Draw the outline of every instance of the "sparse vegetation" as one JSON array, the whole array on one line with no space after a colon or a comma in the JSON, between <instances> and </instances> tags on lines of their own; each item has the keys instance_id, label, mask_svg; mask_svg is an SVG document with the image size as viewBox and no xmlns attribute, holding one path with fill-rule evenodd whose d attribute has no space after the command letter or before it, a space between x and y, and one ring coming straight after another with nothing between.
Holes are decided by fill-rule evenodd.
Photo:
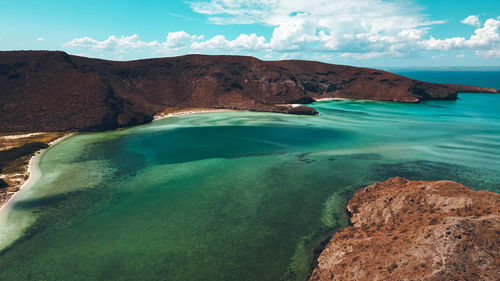
<instances>
[{"instance_id":1,"label":"sparse vegetation","mask_svg":"<svg viewBox=\"0 0 500 281\"><path fill-rule=\"evenodd\" d=\"M2 177L0 180L0 189L1 193L17 191L24 181L28 178L27 167L29 160L36 152L49 146L49 143L65 135L67 133L57 132L55 133L43 133L21 134L0 134L0 173ZM0 199L0 203L4 201Z\"/></svg>"},{"instance_id":2,"label":"sparse vegetation","mask_svg":"<svg viewBox=\"0 0 500 281\"><path fill-rule=\"evenodd\" d=\"M48 144L41 142L33 142L27 143L22 145L22 146L9 149L8 150L0 151L0 172L5 172L5 170L12 170L16 169L25 162L26 158L33 154L37 151L48 147Z\"/></svg>"}]
</instances>

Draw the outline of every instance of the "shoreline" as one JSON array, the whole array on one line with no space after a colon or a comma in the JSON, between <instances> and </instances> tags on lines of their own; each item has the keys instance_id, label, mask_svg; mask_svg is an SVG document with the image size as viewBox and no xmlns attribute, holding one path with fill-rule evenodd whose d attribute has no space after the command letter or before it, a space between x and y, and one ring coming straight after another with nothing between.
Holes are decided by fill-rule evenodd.
<instances>
[{"instance_id":1,"label":"shoreline","mask_svg":"<svg viewBox=\"0 0 500 281\"><path fill-rule=\"evenodd\" d=\"M26 187L30 183L34 180L34 176L35 172L34 171L37 166L39 159L44 152L54 145L76 134L77 133L68 133L58 138L47 143L48 147L37 151L31 156L26 166L25 172L21 173L28 176L24 181L20 181L17 186L8 187L16 190L12 191L7 191L1 195L0 200L0 214L2 214L15 200L20 191ZM41 133L34 133L37 134L43 134Z\"/></svg>"},{"instance_id":2,"label":"shoreline","mask_svg":"<svg viewBox=\"0 0 500 281\"><path fill-rule=\"evenodd\" d=\"M349 98L343 98L335 97L333 98L321 98L315 99L315 102L332 101L330 100L349 100Z\"/></svg>"},{"instance_id":3,"label":"shoreline","mask_svg":"<svg viewBox=\"0 0 500 281\"><path fill-rule=\"evenodd\" d=\"M205 108L187 108L185 109L179 109L170 111L166 111L162 113L156 114L153 118L153 122L159 120L171 117L189 115L194 114L207 113L226 112L235 111L239 111L241 110L229 109Z\"/></svg>"},{"instance_id":4,"label":"shoreline","mask_svg":"<svg viewBox=\"0 0 500 281\"><path fill-rule=\"evenodd\" d=\"M46 149L42 149L42 150L37 151L30 159L28 163L26 172L29 175L27 179L22 184L18 189L17 191L8 193L10 194L6 201L0 202L0 214L2 214L4 210L6 210L8 206L12 205L11 204L22 189L24 189L29 183L33 181L34 175L34 174L33 170L37 163L36 162Z\"/></svg>"}]
</instances>

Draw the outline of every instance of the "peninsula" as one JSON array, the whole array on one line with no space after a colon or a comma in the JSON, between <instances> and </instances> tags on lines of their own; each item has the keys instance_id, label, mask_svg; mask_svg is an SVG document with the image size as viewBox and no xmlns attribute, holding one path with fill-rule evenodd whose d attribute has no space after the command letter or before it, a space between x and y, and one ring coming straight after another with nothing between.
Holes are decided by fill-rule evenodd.
<instances>
[{"instance_id":1,"label":"peninsula","mask_svg":"<svg viewBox=\"0 0 500 281\"><path fill-rule=\"evenodd\" d=\"M0 121L0 132L103 131L151 122L154 116L177 109L205 108L230 109L316 115L317 111L310 107L299 105L311 103L318 99L341 98L405 102L416 102L435 99L457 99L457 92L482 92L493 93L499 90L490 88L429 83L415 80L380 70L297 60L279 61L264 61L248 56L219 56L197 55L118 62L74 56L60 51L0 51L0 107L2 114Z\"/></svg>"}]
</instances>

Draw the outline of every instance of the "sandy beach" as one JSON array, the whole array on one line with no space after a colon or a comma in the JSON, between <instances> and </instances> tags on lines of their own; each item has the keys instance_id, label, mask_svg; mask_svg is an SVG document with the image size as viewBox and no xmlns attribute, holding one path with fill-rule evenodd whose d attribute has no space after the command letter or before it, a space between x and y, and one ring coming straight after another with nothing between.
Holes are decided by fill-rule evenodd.
<instances>
[{"instance_id":1,"label":"sandy beach","mask_svg":"<svg viewBox=\"0 0 500 281\"><path fill-rule=\"evenodd\" d=\"M180 116L193 114L206 113L223 112L234 111L238 111L236 110L228 109L206 108L187 108L185 109L175 109L166 111L158 114L154 116L154 121L162 119L176 116Z\"/></svg>"},{"instance_id":2,"label":"sandy beach","mask_svg":"<svg viewBox=\"0 0 500 281\"><path fill-rule=\"evenodd\" d=\"M316 100L316 102L328 101L333 100L349 100L346 98L319 98L314 100Z\"/></svg>"},{"instance_id":3,"label":"sandy beach","mask_svg":"<svg viewBox=\"0 0 500 281\"><path fill-rule=\"evenodd\" d=\"M1 214L4 209L6 209L9 204L15 199L15 195L32 181L34 177L34 173L33 172L38 159L43 153L46 150L42 150L37 152L31 158L28 163L26 173L28 174L28 178L21 185L16 191L3 193L0 194L0 212Z\"/></svg>"},{"instance_id":4,"label":"sandy beach","mask_svg":"<svg viewBox=\"0 0 500 281\"><path fill-rule=\"evenodd\" d=\"M0 178L10 181L10 185L6 188L7 190L0 193L0 213L7 208L7 207L15 198L19 191L25 187L33 180L34 176L34 172L39 158L47 149L41 149L33 154L30 158L26 165L23 166L24 170L17 173L10 174L4 173L0 173ZM29 134L6 136L2 136L2 138L11 140L16 139L27 138L40 135L45 133L33 133ZM67 133L62 136L51 140L47 144L49 147L54 145L75 134L73 133Z\"/></svg>"}]
</instances>

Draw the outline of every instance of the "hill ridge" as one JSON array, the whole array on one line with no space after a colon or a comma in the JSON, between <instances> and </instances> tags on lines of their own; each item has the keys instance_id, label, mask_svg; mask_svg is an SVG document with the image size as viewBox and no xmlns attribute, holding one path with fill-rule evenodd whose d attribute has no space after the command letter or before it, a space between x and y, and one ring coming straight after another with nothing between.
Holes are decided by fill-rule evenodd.
<instances>
[{"instance_id":1,"label":"hill ridge","mask_svg":"<svg viewBox=\"0 0 500 281\"><path fill-rule=\"evenodd\" d=\"M495 89L469 86L428 83L380 70L299 60L273 61L264 61L248 56L214 55L190 55L129 61L113 61L70 55L61 51L1 51L0 56L0 109L2 113L0 120L0 132L61 131L101 131L151 122L154 115L171 108L217 108L313 115L318 113L313 109L305 106L293 107L288 104L313 102L321 98L344 98L408 102L417 102L433 99L456 99L458 92L499 92Z\"/></svg>"}]
</instances>

